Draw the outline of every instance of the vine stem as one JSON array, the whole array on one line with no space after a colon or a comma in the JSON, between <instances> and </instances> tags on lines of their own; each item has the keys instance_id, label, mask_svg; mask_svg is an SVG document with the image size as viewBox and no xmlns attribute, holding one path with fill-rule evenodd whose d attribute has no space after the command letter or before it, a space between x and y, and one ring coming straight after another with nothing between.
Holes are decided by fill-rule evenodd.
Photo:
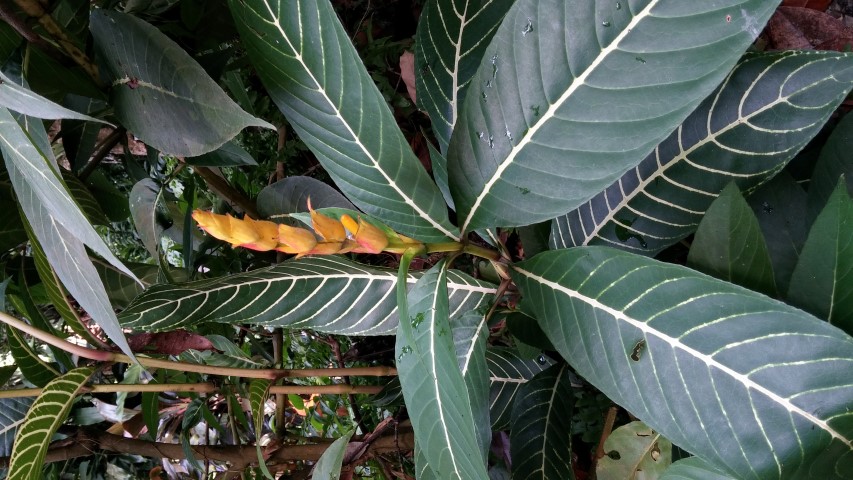
<instances>
[{"instance_id":1,"label":"vine stem","mask_svg":"<svg viewBox=\"0 0 853 480\"><path fill-rule=\"evenodd\" d=\"M396 368L383 366L377 367L330 368L302 369L251 369L202 365L191 363L137 356L136 361L143 366L147 367L223 376L230 376L276 380L282 378L297 378L325 376L329 377L352 376L396 376ZM48 344L61 349L73 355L101 362L136 363L133 359L123 354L93 349L77 345L38 329L20 320L0 311L0 321Z\"/></svg>"},{"instance_id":2,"label":"vine stem","mask_svg":"<svg viewBox=\"0 0 853 480\"><path fill-rule=\"evenodd\" d=\"M105 384L88 386L82 389L83 393L149 392L183 392L206 393L217 393L221 390L212 383L162 384L155 384ZM274 386L270 387L270 394L320 395L327 394L377 394L384 388L380 386L355 386L343 384L334 385L296 385ZM43 389L39 388L25 388L0 391L0 398L15 398L39 396Z\"/></svg>"}]
</instances>

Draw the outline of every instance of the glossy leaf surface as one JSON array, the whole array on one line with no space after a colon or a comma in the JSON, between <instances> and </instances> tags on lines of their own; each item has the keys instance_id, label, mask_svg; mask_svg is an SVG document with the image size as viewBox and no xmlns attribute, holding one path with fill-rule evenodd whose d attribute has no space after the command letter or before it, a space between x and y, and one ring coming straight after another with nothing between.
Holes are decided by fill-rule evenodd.
<instances>
[{"instance_id":1,"label":"glossy leaf surface","mask_svg":"<svg viewBox=\"0 0 853 480\"><path fill-rule=\"evenodd\" d=\"M91 14L90 25L96 49L113 85L110 102L122 124L146 143L165 153L184 156L198 156L216 149L235 136L245 127L254 126L275 129L272 125L248 114L238 107L193 58L172 40L153 26L132 15L105 9L94 9Z\"/></svg>"},{"instance_id":2,"label":"glossy leaf surface","mask_svg":"<svg viewBox=\"0 0 853 480\"><path fill-rule=\"evenodd\" d=\"M399 232L422 241L441 241L448 238L458 238L457 230L448 220L447 209L439 191L405 140L385 100L377 89L327 0L231 0L229 4L245 47L268 92L302 139L314 153L338 186L357 207L386 223Z\"/></svg>"},{"instance_id":3,"label":"glossy leaf surface","mask_svg":"<svg viewBox=\"0 0 853 480\"><path fill-rule=\"evenodd\" d=\"M849 387L849 373L853 358L853 339L835 327L804 312L745 289L674 265L602 247L579 247L573 249L547 252L515 265L511 273L546 334L563 357L589 382L669 440L739 478L846 479L853 456L853 391Z\"/></svg>"},{"instance_id":4,"label":"glossy leaf surface","mask_svg":"<svg viewBox=\"0 0 853 480\"><path fill-rule=\"evenodd\" d=\"M213 279L173 285L156 285L135 299L120 316L123 326L141 330L161 331L187 327L205 322L214 322L238 324L247 323L305 329L345 335L392 335L398 325L394 290L397 275L393 271L360 265L337 257L315 257L283 263L277 266ZM453 317L474 309L488 300L495 291L494 286L473 279L459 272L449 271L448 276L448 289L450 293L450 312ZM413 285L421 274L409 274L408 282Z\"/></svg>"},{"instance_id":5,"label":"glossy leaf surface","mask_svg":"<svg viewBox=\"0 0 853 480\"><path fill-rule=\"evenodd\" d=\"M448 299L447 276L443 261L423 275L408 294L407 306L400 309L407 314L398 327L395 351L398 372L408 412L415 430L416 441L430 469L441 479L482 480L488 479L485 462L481 458L468 391L458 365L449 319L450 307Z\"/></svg>"},{"instance_id":6,"label":"glossy leaf surface","mask_svg":"<svg viewBox=\"0 0 853 480\"><path fill-rule=\"evenodd\" d=\"M799 152L820 129L853 85L853 59L850 55L827 52L776 52L745 55L720 87L699 106L678 128L638 165L580 207L553 222L551 245L556 248L600 244L644 254L652 255L694 232L702 216L724 186L733 181L745 192L771 177Z\"/></svg>"},{"instance_id":7,"label":"glossy leaf surface","mask_svg":"<svg viewBox=\"0 0 853 480\"><path fill-rule=\"evenodd\" d=\"M634 167L690 113L716 87L758 33L779 2L774 0L732 0L720 3L649 0L618 2L607 0L520 0L511 8L488 48L468 91L448 152L450 185L463 232L485 227L526 225L551 219L577 208Z\"/></svg>"},{"instance_id":8,"label":"glossy leaf surface","mask_svg":"<svg viewBox=\"0 0 853 480\"><path fill-rule=\"evenodd\" d=\"M415 43L415 72L418 106L428 113L442 152L446 152L459 110L468 86L478 67L488 44L514 0L434 0L426 3L419 22Z\"/></svg>"},{"instance_id":9,"label":"glossy leaf surface","mask_svg":"<svg viewBox=\"0 0 853 480\"><path fill-rule=\"evenodd\" d=\"M660 478L662 480L735 480L735 478L721 472L699 457L691 457L673 463L664 473Z\"/></svg>"},{"instance_id":10,"label":"glossy leaf surface","mask_svg":"<svg viewBox=\"0 0 853 480\"><path fill-rule=\"evenodd\" d=\"M572 432L571 423L574 398L567 364L554 365L539 373L521 386L512 406L511 451L513 462L513 479L535 480L562 479L573 479L571 438Z\"/></svg>"}]
</instances>

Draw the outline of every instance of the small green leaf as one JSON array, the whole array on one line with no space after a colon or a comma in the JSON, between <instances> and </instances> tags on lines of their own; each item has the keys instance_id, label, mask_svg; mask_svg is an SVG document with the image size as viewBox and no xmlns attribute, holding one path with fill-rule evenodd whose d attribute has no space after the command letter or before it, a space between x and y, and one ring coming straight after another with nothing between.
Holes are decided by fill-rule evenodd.
<instances>
[{"instance_id":1,"label":"small green leaf","mask_svg":"<svg viewBox=\"0 0 853 480\"><path fill-rule=\"evenodd\" d=\"M158 438L158 434L160 417L159 396L159 392L143 392L141 406L144 421L147 428L147 432L150 439L155 440ZM152 381L151 383L157 383Z\"/></svg>"},{"instance_id":2,"label":"small green leaf","mask_svg":"<svg viewBox=\"0 0 853 480\"><path fill-rule=\"evenodd\" d=\"M513 461L513 480L522 480L575 479L572 460L571 424L574 396L571 386L571 379L567 364L556 364L539 373L520 387L512 406L511 453Z\"/></svg>"},{"instance_id":3,"label":"small green leaf","mask_svg":"<svg viewBox=\"0 0 853 480\"><path fill-rule=\"evenodd\" d=\"M352 430L335 440L323 453L314 468L312 478L321 479L338 480L339 478L342 465L349 441L356 431Z\"/></svg>"},{"instance_id":4,"label":"small green leaf","mask_svg":"<svg viewBox=\"0 0 853 480\"><path fill-rule=\"evenodd\" d=\"M19 367L24 378L37 387L43 387L61 375L57 364L45 362L38 354L24 339L19 332L10 327L6 327L8 345L10 352L16 363Z\"/></svg>"},{"instance_id":5,"label":"small green leaf","mask_svg":"<svg viewBox=\"0 0 853 480\"><path fill-rule=\"evenodd\" d=\"M415 431L415 437L431 470L444 479L484 480L488 478L483 458L475 452L480 451L467 389L458 365L449 322L449 308L445 263L441 262L420 278L399 309L405 315L398 328L395 352L399 377L402 385L407 408Z\"/></svg>"},{"instance_id":6,"label":"small green leaf","mask_svg":"<svg viewBox=\"0 0 853 480\"><path fill-rule=\"evenodd\" d=\"M847 192L843 177L823 210L813 224L798 263L793 273L787 299L791 303L821 318L853 335L853 204Z\"/></svg>"},{"instance_id":7,"label":"small green leaf","mask_svg":"<svg viewBox=\"0 0 853 480\"><path fill-rule=\"evenodd\" d=\"M808 197L809 223L818 216L837 187L838 179L843 175L846 179L848 187L848 193L853 193L853 158L850 154L850 146L853 142L853 115L847 114L837 124L821 150L819 158L815 165L808 188Z\"/></svg>"},{"instance_id":8,"label":"small green leaf","mask_svg":"<svg viewBox=\"0 0 853 480\"><path fill-rule=\"evenodd\" d=\"M158 216L158 207L162 194L162 189L154 180L147 178L136 183L131 190L129 200L131 215L134 225L146 249L156 262L160 257L160 240L164 230L164 226L160 224Z\"/></svg>"},{"instance_id":9,"label":"small green leaf","mask_svg":"<svg viewBox=\"0 0 853 480\"><path fill-rule=\"evenodd\" d=\"M238 107L193 58L158 29L134 16L106 9L92 9L90 26L95 43L95 48L109 74L113 87L110 101L120 122L147 144L164 153L183 156L198 156L216 149L235 136L245 127L254 126L275 129L271 124L248 114Z\"/></svg>"},{"instance_id":10,"label":"small green leaf","mask_svg":"<svg viewBox=\"0 0 853 480\"><path fill-rule=\"evenodd\" d=\"M272 384L270 380L257 379L252 381L249 386L249 396L250 404L253 415L253 423L255 434L255 442L258 460L261 469L266 477L272 479L273 477L266 466L260 441L263 434L266 401L269 395L269 391Z\"/></svg>"},{"instance_id":11,"label":"small green leaf","mask_svg":"<svg viewBox=\"0 0 853 480\"><path fill-rule=\"evenodd\" d=\"M720 194L708 209L697 230L687 258L687 265L709 275L761 292L773 297L777 295L773 274L772 263L757 219L735 184L731 183Z\"/></svg>"},{"instance_id":12,"label":"small green leaf","mask_svg":"<svg viewBox=\"0 0 853 480\"><path fill-rule=\"evenodd\" d=\"M198 156L185 158L185 162L190 165L196 166L219 167L241 166L250 165L252 166L257 165L257 161L242 147L233 141L228 141L215 150Z\"/></svg>"},{"instance_id":13,"label":"small green leaf","mask_svg":"<svg viewBox=\"0 0 853 480\"><path fill-rule=\"evenodd\" d=\"M12 377L17 370L18 369L17 365L8 365L0 367L0 387L3 387Z\"/></svg>"},{"instance_id":14,"label":"small green leaf","mask_svg":"<svg viewBox=\"0 0 853 480\"><path fill-rule=\"evenodd\" d=\"M671 463L671 455L672 445L668 440L641 422L635 421L617 428L607 438L604 445L604 456L598 462L596 470L596 478L600 480L619 480L641 478L652 480L659 478L664 471Z\"/></svg>"},{"instance_id":15,"label":"small green leaf","mask_svg":"<svg viewBox=\"0 0 853 480\"><path fill-rule=\"evenodd\" d=\"M22 86L2 73L0 73L0 106L28 116L43 119L70 119L83 120L104 123L108 123L101 120L70 110L47 99Z\"/></svg>"},{"instance_id":16,"label":"small green leaf","mask_svg":"<svg viewBox=\"0 0 853 480\"><path fill-rule=\"evenodd\" d=\"M40 477L50 442L61 424L65 421L77 394L94 372L91 367L73 369L46 385L39 396L31 406L23 423L16 434L14 447L10 457L7 476L7 480L29 480Z\"/></svg>"}]
</instances>

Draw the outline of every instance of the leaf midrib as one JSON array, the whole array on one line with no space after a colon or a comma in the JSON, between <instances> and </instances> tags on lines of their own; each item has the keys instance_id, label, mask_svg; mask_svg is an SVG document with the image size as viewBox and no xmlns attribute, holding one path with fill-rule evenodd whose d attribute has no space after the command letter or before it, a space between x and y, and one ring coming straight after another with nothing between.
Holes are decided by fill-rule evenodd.
<instances>
[{"instance_id":1,"label":"leaf midrib","mask_svg":"<svg viewBox=\"0 0 853 480\"><path fill-rule=\"evenodd\" d=\"M766 387L733 370L729 367L683 343L676 338L671 337L651 327L646 323L627 316L624 312L615 309L601 303L595 299L583 295L576 291L563 286L531 272L518 267L513 267L516 272L534 281L566 295L572 299L580 301L587 304L593 308L604 312L616 319L622 321L648 335L653 336L669 344L671 348L681 350L704 363L707 367L717 369L730 377L742 385L748 390L754 390L762 394L775 403L784 407L787 411L798 415L819 427L853 451L853 440L845 438L842 434L829 426L827 422L818 418L770 390Z\"/></svg>"},{"instance_id":2,"label":"leaf midrib","mask_svg":"<svg viewBox=\"0 0 853 480\"><path fill-rule=\"evenodd\" d=\"M376 171L380 173L387 183L421 218L425 220L441 233L454 240L459 241L460 237L452 233L419 207L415 201L403 192L394 180L390 178L385 170L381 168L378 161L360 140L344 117L342 116L338 107L334 104L324 88L304 61L301 52L296 49L290 39L281 26L280 20L275 14L268 1L263 1L270 15L272 25L277 29L281 36L287 43L293 53L294 59L298 61L314 83L317 91L323 98L346 129L352 140L369 160Z\"/></svg>"},{"instance_id":3,"label":"leaf midrib","mask_svg":"<svg viewBox=\"0 0 853 480\"><path fill-rule=\"evenodd\" d=\"M461 228L462 232L466 232L470 223L477 212L480 205L507 168L512 165L515 158L531 141L540 128L548 122L571 96L582 86L590 75L610 54L616 50L623 39L643 20L648 16L652 8L658 5L661 0L651 0L647 6L634 17L631 21L608 46L602 49L596 57L583 72L576 76L563 94L554 103L550 105L538 123L529 128L526 135L512 149L505 159L500 164L492 176L485 184L481 192L476 199L464 221Z\"/></svg>"}]
</instances>

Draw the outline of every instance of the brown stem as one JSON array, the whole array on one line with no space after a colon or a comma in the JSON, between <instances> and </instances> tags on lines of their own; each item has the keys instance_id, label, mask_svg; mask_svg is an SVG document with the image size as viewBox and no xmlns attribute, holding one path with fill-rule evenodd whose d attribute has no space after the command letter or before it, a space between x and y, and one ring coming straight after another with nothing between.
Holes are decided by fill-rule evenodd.
<instances>
[{"instance_id":1,"label":"brown stem","mask_svg":"<svg viewBox=\"0 0 853 480\"><path fill-rule=\"evenodd\" d=\"M322 376L337 377L346 375L365 376L396 376L396 369L392 367L361 367L345 369L326 368L310 369L248 369L210 366L197 364L137 356L135 360L142 365L148 367L224 376L234 376L246 378L257 378L275 380L282 378L297 378ZM0 311L0 321L26 333L48 344L80 357L102 362L136 363L133 359L123 354L91 349L74 344L38 329L20 320Z\"/></svg>"},{"instance_id":2,"label":"brown stem","mask_svg":"<svg viewBox=\"0 0 853 480\"><path fill-rule=\"evenodd\" d=\"M228 184L226 180L215 173L209 167L193 167L194 171L203 179L212 190L232 205L235 205L244 211L249 216L256 219L261 218L253 202L247 198L240 192Z\"/></svg>"},{"instance_id":3,"label":"brown stem","mask_svg":"<svg viewBox=\"0 0 853 480\"><path fill-rule=\"evenodd\" d=\"M348 400L353 413L353 419L358 427L362 432L366 431L360 411L359 412L357 402L353 393L348 394ZM346 368L341 352L339 342L333 337L329 337L328 342L331 346L339 368ZM347 375L342 377L344 384L352 386L350 376Z\"/></svg>"},{"instance_id":4,"label":"brown stem","mask_svg":"<svg viewBox=\"0 0 853 480\"><path fill-rule=\"evenodd\" d=\"M81 392L90 393L144 392L184 392L207 393L216 393L220 390L212 383L191 383L187 384L109 384L95 385L83 388ZM375 394L381 392L382 386L354 386L342 384L335 384L331 385L287 385L271 387L270 393L283 395L290 394L350 394ZM24 388L22 389L0 390L0 398L10 398L33 397L41 395L42 388Z\"/></svg>"},{"instance_id":5,"label":"brown stem","mask_svg":"<svg viewBox=\"0 0 853 480\"><path fill-rule=\"evenodd\" d=\"M77 47L59 24L51 17L40 3L36 0L15 0L15 3L28 15L36 18L42 26L57 42L65 53L87 73L92 78L96 84L100 84L100 79L97 66Z\"/></svg>"},{"instance_id":6,"label":"brown stem","mask_svg":"<svg viewBox=\"0 0 853 480\"><path fill-rule=\"evenodd\" d=\"M84 180L96 170L96 169L109 152L125 137L127 132L124 127L118 127L109 134L96 148L90 160L81 171L78 176L79 180Z\"/></svg>"},{"instance_id":7,"label":"brown stem","mask_svg":"<svg viewBox=\"0 0 853 480\"><path fill-rule=\"evenodd\" d=\"M285 425L285 411L287 407L288 399L286 395L282 393L274 394L276 407L275 416L276 436L279 437L285 432L284 423ZM283 365L283 328L276 328L273 333L272 341L273 347L273 360L275 368L281 368Z\"/></svg>"},{"instance_id":8,"label":"brown stem","mask_svg":"<svg viewBox=\"0 0 853 480\"><path fill-rule=\"evenodd\" d=\"M104 452L126 453L161 459L186 459L182 445L177 444L139 440L92 429L79 429L71 442L64 442L62 446L49 449L45 458L45 463L59 462ZM218 446L192 445L194 456L198 459L230 463L232 465L244 465L255 462L256 446ZM314 443L312 444L287 444L277 449L267 460L267 466L272 469L278 464L283 466L284 462L303 461L317 461L331 443ZM368 452L378 454L402 449L407 451L414 449L414 435L412 430L398 432L396 435L388 435L380 438L370 444ZM9 463L9 457L1 457L0 468L6 468ZM304 438L305 443L314 439Z\"/></svg>"},{"instance_id":9,"label":"brown stem","mask_svg":"<svg viewBox=\"0 0 853 480\"><path fill-rule=\"evenodd\" d=\"M42 46L47 45L47 42L28 26L22 19L17 16L9 4L7 0L2 0L0 3L0 20L4 21L9 25L20 35L30 43Z\"/></svg>"},{"instance_id":10,"label":"brown stem","mask_svg":"<svg viewBox=\"0 0 853 480\"><path fill-rule=\"evenodd\" d=\"M604 446L605 442L609 436L613 429L616 417L618 411L618 407L612 405L608 410L606 415L602 433L590 470L594 479L596 469L596 465L599 459L600 459L605 455Z\"/></svg>"}]
</instances>

